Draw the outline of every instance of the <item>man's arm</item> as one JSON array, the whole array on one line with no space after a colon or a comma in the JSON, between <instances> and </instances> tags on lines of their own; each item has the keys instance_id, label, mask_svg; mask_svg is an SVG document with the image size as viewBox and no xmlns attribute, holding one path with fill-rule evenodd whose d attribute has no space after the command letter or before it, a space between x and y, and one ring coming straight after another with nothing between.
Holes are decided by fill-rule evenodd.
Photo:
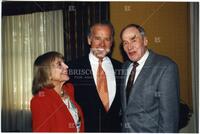
<instances>
[{"instance_id":1,"label":"man's arm","mask_svg":"<svg viewBox=\"0 0 200 134\"><path fill-rule=\"evenodd\" d=\"M159 91L161 96L160 97L159 116L159 132L178 132L179 113L179 77L178 68L176 64L174 63L170 63L166 68L166 69L163 74L159 84L158 89Z\"/></svg>"}]
</instances>

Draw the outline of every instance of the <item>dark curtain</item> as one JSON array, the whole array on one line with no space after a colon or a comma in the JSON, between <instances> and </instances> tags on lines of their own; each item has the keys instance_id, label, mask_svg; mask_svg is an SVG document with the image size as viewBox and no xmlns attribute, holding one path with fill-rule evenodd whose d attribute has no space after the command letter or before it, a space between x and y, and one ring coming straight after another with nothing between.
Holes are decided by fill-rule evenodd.
<instances>
[{"instance_id":1,"label":"dark curtain","mask_svg":"<svg viewBox=\"0 0 200 134\"><path fill-rule=\"evenodd\" d=\"M72 60L84 55L88 54L89 50L89 46L87 44L87 33L89 25L97 21L105 20L109 20L109 2L40 2L32 1L28 2L6 1L2 3L2 16L20 15L23 14L38 12L42 12L56 10L63 10L64 37L65 59L67 61Z\"/></svg>"},{"instance_id":2,"label":"dark curtain","mask_svg":"<svg viewBox=\"0 0 200 134\"><path fill-rule=\"evenodd\" d=\"M87 43L87 33L89 29L88 29L90 24L96 22L96 21L109 20L109 6L108 2L73 2L73 3L63 10L64 22L64 36L65 44L64 42L65 54L65 60L67 61L72 60L77 58L88 54L89 52L89 47Z\"/></svg>"}]
</instances>

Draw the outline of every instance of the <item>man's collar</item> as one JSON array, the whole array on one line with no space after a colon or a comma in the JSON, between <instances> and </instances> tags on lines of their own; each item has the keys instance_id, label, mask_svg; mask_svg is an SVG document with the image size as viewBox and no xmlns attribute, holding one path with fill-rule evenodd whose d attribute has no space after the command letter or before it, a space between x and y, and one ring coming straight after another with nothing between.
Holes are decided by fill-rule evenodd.
<instances>
[{"instance_id":1,"label":"man's collar","mask_svg":"<svg viewBox=\"0 0 200 134\"><path fill-rule=\"evenodd\" d=\"M148 48L145 53L140 60L136 61L140 64L139 65L146 61L146 60L149 55L149 53Z\"/></svg>"}]
</instances>

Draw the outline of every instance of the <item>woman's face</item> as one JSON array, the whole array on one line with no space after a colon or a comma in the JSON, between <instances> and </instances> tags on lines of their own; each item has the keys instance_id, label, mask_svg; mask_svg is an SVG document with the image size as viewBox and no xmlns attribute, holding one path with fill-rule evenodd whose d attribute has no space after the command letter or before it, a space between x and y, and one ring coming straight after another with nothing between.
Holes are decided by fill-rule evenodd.
<instances>
[{"instance_id":1,"label":"woman's face","mask_svg":"<svg viewBox=\"0 0 200 134\"><path fill-rule=\"evenodd\" d=\"M64 63L63 59L59 58L56 58L51 64L50 71L51 69L50 74L50 80L54 83L62 83L68 80L69 80L68 71L68 66Z\"/></svg>"}]
</instances>

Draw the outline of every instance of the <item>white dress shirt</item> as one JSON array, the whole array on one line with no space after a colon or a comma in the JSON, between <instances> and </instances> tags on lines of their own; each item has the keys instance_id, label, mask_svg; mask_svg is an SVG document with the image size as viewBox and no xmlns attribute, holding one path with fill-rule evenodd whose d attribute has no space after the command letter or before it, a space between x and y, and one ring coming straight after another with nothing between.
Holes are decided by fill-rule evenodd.
<instances>
[{"instance_id":1,"label":"white dress shirt","mask_svg":"<svg viewBox=\"0 0 200 134\"><path fill-rule=\"evenodd\" d=\"M108 90L109 102L109 109L114 99L116 92L116 85L115 74L113 66L111 61L108 56L104 57L102 63L102 67L106 75L107 83ZM97 71L99 64L99 59L90 51L89 55L89 59L92 70L93 76L96 86L97 86Z\"/></svg>"},{"instance_id":2,"label":"white dress shirt","mask_svg":"<svg viewBox=\"0 0 200 134\"><path fill-rule=\"evenodd\" d=\"M136 62L139 64L136 68L136 72L134 80L134 83L132 84L134 84L136 80L144 65L146 60L147 60L147 59L149 55L149 51L147 49L146 51L142 58L138 61ZM127 71L126 84L127 86L128 79L130 74L133 67L133 63L131 63L128 68Z\"/></svg>"}]
</instances>

